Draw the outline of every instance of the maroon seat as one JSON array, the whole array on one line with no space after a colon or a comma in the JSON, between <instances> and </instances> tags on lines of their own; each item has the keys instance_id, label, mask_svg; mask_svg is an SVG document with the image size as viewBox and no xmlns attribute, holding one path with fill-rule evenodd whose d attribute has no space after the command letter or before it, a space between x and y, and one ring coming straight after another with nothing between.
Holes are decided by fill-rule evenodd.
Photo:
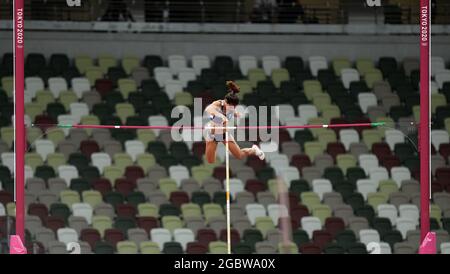
<instances>
[{"instance_id":1,"label":"maroon seat","mask_svg":"<svg viewBox=\"0 0 450 274\"><path fill-rule=\"evenodd\" d=\"M335 117L337 118L333 118L330 120L330 124L347 124L350 122L344 118L340 117ZM339 136L339 131L343 128L337 127L333 127L332 130L334 130L337 136Z\"/></svg>"},{"instance_id":2,"label":"maroon seat","mask_svg":"<svg viewBox=\"0 0 450 274\"><path fill-rule=\"evenodd\" d=\"M302 254L321 254L321 248L315 244L311 243L307 243L300 245L299 252Z\"/></svg>"},{"instance_id":3,"label":"maroon seat","mask_svg":"<svg viewBox=\"0 0 450 274\"><path fill-rule=\"evenodd\" d=\"M328 143L327 148L327 153L331 155L333 158L335 162L336 160L336 156L340 154L345 154L346 152L345 146L340 142L335 142L331 143Z\"/></svg>"},{"instance_id":4,"label":"maroon seat","mask_svg":"<svg viewBox=\"0 0 450 274\"><path fill-rule=\"evenodd\" d=\"M95 140L82 140L80 144L80 150L82 154L89 158L91 157L91 154L95 153L100 151L100 148L98 144Z\"/></svg>"},{"instance_id":5,"label":"maroon seat","mask_svg":"<svg viewBox=\"0 0 450 274\"><path fill-rule=\"evenodd\" d=\"M34 124L38 127L44 132L49 128L54 127L55 121L53 118L47 115L41 114L43 115L38 115L35 117Z\"/></svg>"},{"instance_id":6,"label":"maroon seat","mask_svg":"<svg viewBox=\"0 0 450 274\"><path fill-rule=\"evenodd\" d=\"M231 229L230 233L231 235L231 243L233 244L237 244L241 241L239 231L235 229ZM226 229L222 229L220 232L220 241L227 242L227 231Z\"/></svg>"},{"instance_id":7,"label":"maroon seat","mask_svg":"<svg viewBox=\"0 0 450 274\"><path fill-rule=\"evenodd\" d=\"M445 158L443 159L448 159L450 155L450 143L445 143L447 144L441 144L439 148L439 153Z\"/></svg>"},{"instance_id":8,"label":"maroon seat","mask_svg":"<svg viewBox=\"0 0 450 274\"><path fill-rule=\"evenodd\" d=\"M133 218L136 216L137 212L136 207L130 204L119 204L116 206L116 210L118 217L129 217Z\"/></svg>"},{"instance_id":9,"label":"maroon seat","mask_svg":"<svg viewBox=\"0 0 450 274\"><path fill-rule=\"evenodd\" d=\"M431 153L432 155L436 155L437 152L435 147L432 143L431 146Z\"/></svg>"},{"instance_id":10,"label":"maroon seat","mask_svg":"<svg viewBox=\"0 0 450 274\"><path fill-rule=\"evenodd\" d=\"M107 79L97 79L95 83L95 88L99 94L103 97L104 97L109 93L112 91L114 86L112 81Z\"/></svg>"},{"instance_id":11,"label":"maroon seat","mask_svg":"<svg viewBox=\"0 0 450 274\"><path fill-rule=\"evenodd\" d=\"M0 203L1 203L6 207L7 204L14 201L13 195L10 193L6 191L2 191L4 190L0 191Z\"/></svg>"},{"instance_id":12,"label":"maroon seat","mask_svg":"<svg viewBox=\"0 0 450 274\"><path fill-rule=\"evenodd\" d=\"M443 188L444 189L442 185L437 181L433 181L431 185L431 191L433 194L437 192L443 192Z\"/></svg>"},{"instance_id":13,"label":"maroon seat","mask_svg":"<svg viewBox=\"0 0 450 274\"><path fill-rule=\"evenodd\" d=\"M354 120L353 123L361 123L370 124L371 122L372 121L368 118L366 118L362 117L362 118ZM355 129L359 134L361 138L361 136L363 131L367 129L372 129L372 127L370 126L365 126L363 127L356 127Z\"/></svg>"},{"instance_id":14,"label":"maroon seat","mask_svg":"<svg viewBox=\"0 0 450 274\"><path fill-rule=\"evenodd\" d=\"M49 228L55 232L56 233L58 229L63 228L65 227L65 223L63 219L60 217L52 216L48 216L45 222L45 226L48 228Z\"/></svg>"},{"instance_id":15,"label":"maroon seat","mask_svg":"<svg viewBox=\"0 0 450 274\"><path fill-rule=\"evenodd\" d=\"M33 203L28 206L28 214L38 216L41 220L43 223L46 220L49 213L47 206L45 204L37 203Z\"/></svg>"},{"instance_id":16,"label":"maroon seat","mask_svg":"<svg viewBox=\"0 0 450 274\"><path fill-rule=\"evenodd\" d=\"M289 192L288 194L289 204L290 208L296 207L299 204L300 200L299 196L298 194L293 192ZM280 195L278 198L278 201L280 201Z\"/></svg>"},{"instance_id":17,"label":"maroon seat","mask_svg":"<svg viewBox=\"0 0 450 274\"><path fill-rule=\"evenodd\" d=\"M310 215L309 212L308 208L306 206L297 204L298 205L292 206L290 208L290 215L293 220L302 220L300 219L304 217Z\"/></svg>"},{"instance_id":18,"label":"maroon seat","mask_svg":"<svg viewBox=\"0 0 450 274\"><path fill-rule=\"evenodd\" d=\"M218 179L218 180L222 182L226 177L226 170L225 166L217 166L219 167L215 167L213 171L213 177Z\"/></svg>"},{"instance_id":19,"label":"maroon seat","mask_svg":"<svg viewBox=\"0 0 450 274\"><path fill-rule=\"evenodd\" d=\"M197 142L193 143L192 151L193 155L198 157L199 159L203 159L202 158L205 153L206 145L205 147L205 142Z\"/></svg>"},{"instance_id":20,"label":"maroon seat","mask_svg":"<svg viewBox=\"0 0 450 274\"><path fill-rule=\"evenodd\" d=\"M208 250L207 246L201 243L197 242L189 242L188 244L187 242L186 253L189 254L205 254L209 251Z\"/></svg>"},{"instance_id":21,"label":"maroon seat","mask_svg":"<svg viewBox=\"0 0 450 274\"><path fill-rule=\"evenodd\" d=\"M385 156L392 155L392 152L388 144L383 142L377 142L379 143L374 143L372 146L372 152L381 162L381 158Z\"/></svg>"},{"instance_id":22,"label":"maroon seat","mask_svg":"<svg viewBox=\"0 0 450 274\"><path fill-rule=\"evenodd\" d=\"M290 228L293 232L299 228L299 220L293 219L290 217L280 217L278 220L278 226L283 232L283 229L291 227Z\"/></svg>"},{"instance_id":23,"label":"maroon seat","mask_svg":"<svg viewBox=\"0 0 450 274\"><path fill-rule=\"evenodd\" d=\"M116 244L121 241L125 241L125 237L123 233L120 229L110 228L112 229L106 229L104 233L104 237L105 241L109 243L115 248L116 248Z\"/></svg>"},{"instance_id":24,"label":"maroon seat","mask_svg":"<svg viewBox=\"0 0 450 274\"><path fill-rule=\"evenodd\" d=\"M392 167L396 167L401 165L401 162L397 155L387 155L385 156L381 156L380 161L382 166L383 166L389 171L390 171Z\"/></svg>"},{"instance_id":25,"label":"maroon seat","mask_svg":"<svg viewBox=\"0 0 450 274\"><path fill-rule=\"evenodd\" d=\"M217 236L213 229L202 228L204 229L199 229L197 232L197 241L201 243L208 246L210 242L215 241L217 241Z\"/></svg>"},{"instance_id":26,"label":"maroon seat","mask_svg":"<svg viewBox=\"0 0 450 274\"><path fill-rule=\"evenodd\" d=\"M115 188L117 191L125 196L128 196L131 192L132 194L133 190L137 187L136 186L134 182L128 179L122 178L117 178L115 182Z\"/></svg>"},{"instance_id":27,"label":"maroon seat","mask_svg":"<svg viewBox=\"0 0 450 274\"><path fill-rule=\"evenodd\" d=\"M312 239L314 243L322 249L328 244L332 242L333 238L333 237L329 232L321 230L315 230L317 231L313 231L313 235Z\"/></svg>"},{"instance_id":28,"label":"maroon seat","mask_svg":"<svg viewBox=\"0 0 450 274\"><path fill-rule=\"evenodd\" d=\"M93 189L98 191L103 195L105 195L107 193L112 191L112 186L110 181L106 178L100 178L93 181Z\"/></svg>"},{"instance_id":29,"label":"maroon seat","mask_svg":"<svg viewBox=\"0 0 450 274\"><path fill-rule=\"evenodd\" d=\"M435 174L436 179L441 180L448 180L449 177L450 179L450 167L441 167L436 169Z\"/></svg>"},{"instance_id":30,"label":"maroon seat","mask_svg":"<svg viewBox=\"0 0 450 274\"><path fill-rule=\"evenodd\" d=\"M136 183L137 179L145 177L145 173L141 166L127 166L125 170L125 177L130 180L134 183Z\"/></svg>"},{"instance_id":31,"label":"maroon seat","mask_svg":"<svg viewBox=\"0 0 450 274\"><path fill-rule=\"evenodd\" d=\"M311 161L308 155L304 154L296 154L292 156L291 160L290 165L296 167L299 171L301 173L303 168L306 167L308 167L312 165Z\"/></svg>"},{"instance_id":32,"label":"maroon seat","mask_svg":"<svg viewBox=\"0 0 450 274\"><path fill-rule=\"evenodd\" d=\"M180 208L182 204L189 203L189 196L186 192L182 191L175 191L170 193L170 201L171 203L179 208Z\"/></svg>"},{"instance_id":33,"label":"maroon seat","mask_svg":"<svg viewBox=\"0 0 450 274\"><path fill-rule=\"evenodd\" d=\"M255 195L259 192L262 192L266 190L267 188L266 183L265 185L262 181L255 179L248 179L245 185L245 189Z\"/></svg>"},{"instance_id":34,"label":"maroon seat","mask_svg":"<svg viewBox=\"0 0 450 274\"><path fill-rule=\"evenodd\" d=\"M262 169L266 167L266 162L262 160L258 159L260 158L254 155L250 155L252 156L248 156L247 159L246 164L254 170L255 172L256 173Z\"/></svg>"},{"instance_id":35,"label":"maroon seat","mask_svg":"<svg viewBox=\"0 0 450 274\"><path fill-rule=\"evenodd\" d=\"M92 250L95 246L97 242L101 241L101 236L98 230L93 228L86 228L81 231L80 240L86 242L91 246Z\"/></svg>"},{"instance_id":36,"label":"maroon seat","mask_svg":"<svg viewBox=\"0 0 450 274\"><path fill-rule=\"evenodd\" d=\"M284 143L285 142L287 142L292 141L292 137L291 139L289 132L285 129L280 129L279 132L279 143L280 145Z\"/></svg>"},{"instance_id":37,"label":"maroon seat","mask_svg":"<svg viewBox=\"0 0 450 274\"><path fill-rule=\"evenodd\" d=\"M343 220L341 218L337 217L330 217L325 220L325 230L331 234L334 237L340 232L344 230L345 230L345 224Z\"/></svg>"},{"instance_id":38,"label":"maroon seat","mask_svg":"<svg viewBox=\"0 0 450 274\"><path fill-rule=\"evenodd\" d=\"M160 227L159 226L158 219L154 217L138 217L137 220L137 225L138 227L143 229L148 233L150 233L151 229Z\"/></svg>"}]
</instances>

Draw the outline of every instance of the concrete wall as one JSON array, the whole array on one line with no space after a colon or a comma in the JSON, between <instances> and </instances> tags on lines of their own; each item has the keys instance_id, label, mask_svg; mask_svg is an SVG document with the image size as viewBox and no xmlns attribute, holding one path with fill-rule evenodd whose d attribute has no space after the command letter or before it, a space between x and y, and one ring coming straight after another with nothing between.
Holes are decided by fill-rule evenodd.
<instances>
[{"instance_id":1,"label":"concrete wall","mask_svg":"<svg viewBox=\"0 0 450 274\"><path fill-rule=\"evenodd\" d=\"M129 55L143 56L149 54L158 54L164 57L173 54L182 54L188 57L198 54L205 54L212 57L218 55L229 55L234 57L249 54L259 57L265 55L277 55L283 57L291 55L299 55L305 57L316 55L321 55L331 58L344 56L354 60L358 57L364 57L376 59L382 56L395 56L400 59L406 57L419 57L419 51L418 36L412 35L343 35L281 34L277 35L257 34L197 34L119 33L87 32L59 32L27 31L25 35L25 46L26 52L40 52L48 56L53 53L65 53L71 56L85 54L95 57L101 54L111 54L117 57ZM433 55L438 55L450 60L450 36L434 36L433 41ZM1 31L0 36L0 53L12 51L12 33L8 31Z\"/></svg>"}]
</instances>

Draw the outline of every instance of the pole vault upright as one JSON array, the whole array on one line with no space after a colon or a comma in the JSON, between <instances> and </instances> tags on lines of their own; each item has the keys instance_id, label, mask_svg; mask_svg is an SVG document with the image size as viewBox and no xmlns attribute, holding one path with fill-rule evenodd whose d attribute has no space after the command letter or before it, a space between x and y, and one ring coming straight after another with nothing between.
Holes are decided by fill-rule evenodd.
<instances>
[{"instance_id":1,"label":"pole vault upright","mask_svg":"<svg viewBox=\"0 0 450 274\"><path fill-rule=\"evenodd\" d=\"M16 206L16 235L11 237L10 248L17 254L26 253L25 248L23 248L22 243L25 243L25 212L24 189L24 181L25 177L24 170L24 156L26 147L24 117L24 0L14 0L13 8L14 16L13 28L14 36L13 42L14 58L14 110L15 114L14 125L14 141L15 169L14 173L15 183L15 189L14 198Z\"/></svg>"}]
</instances>

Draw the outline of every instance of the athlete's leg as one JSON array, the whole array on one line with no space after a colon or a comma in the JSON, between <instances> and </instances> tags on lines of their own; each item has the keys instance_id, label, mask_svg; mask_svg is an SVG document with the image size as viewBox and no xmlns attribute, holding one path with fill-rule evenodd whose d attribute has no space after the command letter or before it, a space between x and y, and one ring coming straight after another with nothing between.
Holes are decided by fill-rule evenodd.
<instances>
[{"instance_id":1,"label":"athlete's leg","mask_svg":"<svg viewBox=\"0 0 450 274\"><path fill-rule=\"evenodd\" d=\"M256 155L261 158L260 156L261 155L263 155L262 151L259 150L255 145L250 148L245 148L241 149L237 144L235 141L230 141L229 144L229 149L231 153L234 157L238 159L242 159L247 156L252 155ZM262 158L263 160L264 158L264 157Z\"/></svg>"},{"instance_id":2,"label":"athlete's leg","mask_svg":"<svg viewBox=\"0 0 450 274\"><path fill-rule=\"evenodd\" d=\"M216 151L218 143L215 141L206 141L206 147L205 152L206 158L209 164L210 163L214 163L216 159Z\"/></svg>"}]
</instances>

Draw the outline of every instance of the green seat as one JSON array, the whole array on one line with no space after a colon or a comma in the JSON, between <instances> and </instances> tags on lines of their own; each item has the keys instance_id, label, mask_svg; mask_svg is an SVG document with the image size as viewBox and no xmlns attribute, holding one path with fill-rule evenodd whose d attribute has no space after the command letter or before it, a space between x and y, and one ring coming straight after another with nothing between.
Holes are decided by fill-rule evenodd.
<instances>
[{"instance_id":1,"label":"green seat","mask_svg":"<svg viewBox=\"0 0 450 274\"><path fill-rule=\"evenodd\" d=\"M93 86L95 85L96 80L101 79L103 78L103 74L104 74L103 70L99 67L93 66L89 66L91 67L86 68L86 77L89 81L90 85Z\"/></svg>"},{"instance_id":2,"label":"green seat","mask_svg":"<svg viewBox=\"0 0 450 274\"><path fill-rule=\"evenodd\" d=\"M431 95L431 111L434 115L436 113L436 109L441 106L445 106L447 105L447 101L445 95L440 93L436 93Z\"/></svg>"},{"instance_id":3,"label":"green seat","mask_svg":"<svg viewBox=\"0 0 450 274\"><path fill-rule=\"evenodd\" d=\"M389 197L387 193L379 192L375 193L368 193L367 198L367 203L373 207L375 209L377 209L379 204L386 204L388 201L388 197Z\"/></svg>"},{"instance_id":4,"label":"green seat","mask_svg":"<svg viewBox=\"0 0 450 274\"><path fill-rule=\"evenodd\" d=\"M268 236L267 235L267 232L273 229L275 229L275 225L272 220L271 217L257 217L255 220L255 225L256 229L260 230L264 237Z\"/></svg>"},{"instance_id":5,"label":"green seat","mask_svg":"<svg viewBox=\"0 0 450 274\"><path fill-rule=\"evenodd\" d=\"M211 254L227 254L227 244L221 241L211 241L208 246L210 255Z\"/></svg>"},{"instance_id":6,"label":"green seat","mask_svg":"<svg viewBox=\"0 0 450 274\"><path fill-rule=\"evenodd\" d=\"M172 234L176 228L177 229L184 227L183 226L183 224L180 218L176 216L166 216L162 217L162 222L163 228L164 228L168 229Z\"/></svg>"},{"instance_id":7,"label":"green seat","mask_svg":"<svg viewBox=\"0 0 450 274\"><path fill-rule=\"evenodd\" d=\"M129 94L132 92L138 91L137 90L137 86L135 81L131 79L124 78L118 80L118 89L125 99L127 99Z\"/></svg>"},{"instance_id":8,"label":"green seat","mask_svg":"<svg viewBox=\"0 0 450 274\"><path fill-rule=\"evenodd\" d=\"M138 248L136 243L132 241L121 241L117 243L117 253L120 254L137 254L138 252Z\"/></svg>"},{"instance_id":9,"label":"green seat","mask_svg":"<svg viewBox=\"0 0 450 274\"><path fill-rule=\"evenodd\" d=\"M127 56L122 59L121 64L124 70L127 75L130 75L133 69L137 67L139 67L140 63L139 59L137 57L131 56Z\"/></svg>"},{"instance_id":10,"label":"green seat","mask_svg":"<svg viewBox=\"0 0 450 274\"><path fill-rule=\"evenodd\" d=\"M141 167L144 171L145 172L155 165L156 164L156 160L154 156L152 154L144 153L145 154L141 154L137 155L136 164Z\"/></svg>"},{"instance_id":11,"label":"green seat","mask_svg":"<svg viewBox=\"0 0 450 274\"><path fill-rule=\"evenodd\" d=\"M140 250L141 254L161 254L160 249L157 243L155 242L147 241L145 241L140 243Z\"/></svg>"},{"instance_id":12,"label":"green seat","mask_svg":"<svg viewBox=\"0 0 450 274\"><path fill-rule=\"evenodd\" d=\"M117 166L105 166L103 172L103 176L109 180L109 181L114 183L116 179L122 177L123 171L122 169Z\"/></svg>"},{"instance_id":13,"label":"green seat","mask_svg":"<svg viewBox=\"0 0 450 274\"><path fill-rule=\"evenodd\" d=\"M193 103L193 98L191 94L187 92L178 92L180 93L176 93L175 96L174 101L176 105L178 105L191 106Z\"/></svg>"},{"instance_id":14,"label":"green seat","mask_svg":"<svg viewBox=\"0 0 450 274\"><path fill-rule=\"evenodd\" d=\"M366 129L362 131L363 141L369 149L370 148L371 148L374 143L377 143L382 142L382 137L380 136L380 132L376 129Z\"/></svg>"},{"instance_id":15,"label":"green seat","mask_svg":"<svg viewBox=\"0 0 450 274\"><path fill-rule=\"evenodd\" d=\"M317 94L323 93L322 87L321 83L317 80L306 80L304 81L303 82L304 92L308 100L312 100L314 95Z\"/></svg>"},{"instance_id":16,"label":"green seat","mask_svg":"<svg viewBox=\"0 0 450 274\"><path fill-rule=\"evenodd\" d=\"M83 191L82 194L83 202L88 204L93 208L94 208L103 201L102 195L99 191L93 190L85 190L87 191Z\"/></svg>"},{"instance_id":17,"label":"green seat","mask_svg":"<svg viewBox=\"0 0 450 274\"><path fill-rule=\"evenodd\" d=\"M412 112L413 110L413 115L415 122L420 122L420 107L419 105L415 105L414 107L413 105Z\"/></svg>"},{"instance_id":18,"label":"green seat","mask_svg":"<svg viewBox=\"0 0 450 274\"><path fill-rule=\"evenodd\" d=\"M321 202L320 198L318 194L314 192L302 192L300 195L301 202L306 206L307 206L310 211L316 206L321 204Z\"/></svg>"},{"instance_id":19,"label":"green seat","mask_svg":"<svg viewBox=\"0 0 450 274\"><path fill-rule=\"evenodd\" d=\"M149 145L147 144L156 140L156 135L154 131L150 129L138 129L137 132L137 138L145 144L143 145Z\"/></svg>"},{"instance_id":20,"label":"green seat","mask_svg":"<svg viewBox=\"0 0 450 274\"><path fill-rule=\"evenodd\" d=\"M188 217L201 217L202 215L201 209L199 205L194 203L186 203L181 205L181 209L184 220L185 219Z\"/></svg>"},{"instance_id":21,"label":"green seat","mask_svg":"<svg viewBox=\"0 0 450 274\"><path fill-rule=\"evenodd\" d=\"M13 96L14 84L14 78L11 76L6 76L1 78L1 85L3 89L6 93L8 97L12 97Z\"/></svg>"},{"instance_id":22,"label":"green seat","mask_svg":"<svg viewBox=\"0 0 450 274\"><path fill-rule=\"evenodd\" d=\"M242 100L245 94L251 93L253 92L252 83L248 80L236 80L235 83L240 87L240 91L238 94L239 99Z\"/></svg>"},{"instance_id":23,"label":"green seat","mask_svg":"<svg viewBox=\"0 0 450 274\"><path fill-rule=\"evenodd\" d=\"M192 167L191 171L192 173L192 177L201 184L206 179L211 177L213 172L213 168L208 167L204 165L202 165L198 166Z\"/></svg>"},{"instance_id":24,"label":"green seat","mask_svg":"<svg viewBox=\"0 0 450 274\"><path fill-rule=\"evenodd\" d=\"M289 73L287 69L281 68L277 69L273 69L271 73L271 75L272 81L277 89L279 89L283 81L289 81L290 79Z\"/></svg>"},{"instance_id":25,"label":"green seat","mask_svg":"<svg viewBox=\"0 0 450 274\"><path fill-rule=\"evenodd\" d=\"M356 167L357 163L357 161L354 155L350 154L340 154L336 156L336 163L339 168L341 168L344 173L347 174L348 169L354 167Z\"/></svg>"},{"instance_id":26,"label":"green seat","mask_svg":"<svg viewBox=\"0 0 450 274\"><path fill-rule=\"evenodd\" d=\"M332 216L332 211L328 205L319 204L315 204L317 205L312 206L312 215L320 219L320 220L323 226L325 224L325 220L330 217Z\"/></svg>"},{"instance_id":27,"label":"green seat","mask_svg":"<svg viewBox=\"0 0 450 274\"><path fill-rule=\"evenodd\" d=\"M383 76L381 71L377 69L373 69L368 71L365 73L365 80L368 87L372 89L374 85L375 82L378 82L383 80Z\"/></svg>"},{"instance_id":28,"label":"green seat","mask_svg":"<svg viewBox=\"0 0 450 274\"><path fill-rule=\"evenodd\" d=\"M115 105L115 109L118 117L121 119L122 123L126 124L124 123L126 122L128 117L136 115L135 114L134 106L128 103L119 103Z\"/></svg>"},{"instance_id":29,"label":"green seat","mask_svg":"<svg viewBox=\"0 0 450 274\"><path fill-rule=\"evenodd\" d=\"M334 105L327 105L321 107L322 111L322 116L324 120L325 118L326 123L329 123L333 118L337 118L341 117L341 112L338 106Z\"/></svg>"},{"instance_id":30,"label":"green seat","mask_svg":"<svg viewBox=\"0 0 450 274\"><path fill-rule=\"evenodd\" d=\"M433 203L433 204L430 205L430 217L435 219L438 220L439 223L441 223L442 214L442 210L441 209L438 205Z\"/></svg>"},{"instance_id":31,"label":"green seat","mask_svg":"<svg viewBox=\"0 0 450 274\"><path fill-rule=\"evenodd\" d=\"M108 229L112 228L113 223L112 222L111 218L107 216L93 216L92 219L92 227L98 230L101 236L103 237L104 235L105 230Z\"/></svg>"},{"instance_id":32,"label":"green seat","mask_svg":"<svg viewBox=\"0 0 450 274\"><path fill-rule=\"evenodd\" d=\"M398 186L394 180L383 180L379 182L379 190L380 192L388 194L388 195L395 192L398 192L399 190Z\"/></svg>"},{"instance_id":33,"label":"green seat","mask_svg":"<svg viewBox=\"0 0 450 274\"><path fill-rule=\"evenodd\" d=\"M318 137L318 141L322 146L322 147L324 151L327 147L328 143L333 143L337 142L337 137L335 131L331 129L325 129ZM313 159L315 158L310 158Z\"/></svg>"},{"instance_id":34,"label":"green seat","mask_svg":"<svg viewBox=\"0 0 450 274\"><path fill-rule=\"evenodd\" d=\"M253 89L255 89L257 86L258 82L267 80L266 79L266 76L263 69L258 68L248 69L248 78L251 84Z\"/></svg>"},{"instance_id":35,"label":"green seat","mask_svg":"<svg viewBox=\"0 0 450 274\"><path fill-rule=\"evenodd\" d=\"M299 253L298 248L296 244L292 242L286 243L281 242L279 243L278 244L278 252L281 254L297 254Z\"/></svg>"},{"instance_id":36,"label":"green seat","mask_svg":"<svg viewBox=\"0 0 450 274\"><path fill-rule=\"evenodd\" d=\"M162 192L169 198L171 192L179 190L177 184L175 180L170 178L163 178L159 180L159 187Z\"/></svg>"},{"instance_id":37,"label":"green seat","mask_svg":"<svg viewBox=\"0 0 450 274\"><path fill-rule=\"evenodd\" d=\"M98 64L104 74L106 74L107 73L109 68L114 67L116 67L117 63L117 61L113 56L109 55L100 55L98 58Z\"/></svg>"},{"instance_id":38,"label":"green seat","mask_svg":"<svg viewBox=\"0 0 450 274\"><path fill-rule=\"evenodd\" d=\"M88 68L93 66L93 62L92 58L86 55L80 55L75 57L75 66L81 74L85 74Z\"/></svg>"},{"instance_id":39,"label":"green seat","mask_svg":"<svg viewBox=\"0 0 450 274\"><path fill-rule=\"evenodd\" d=\"M64 190L60 192L60 198L61 202L69 206L70 207L75 203L80 203L80 196L78 192L77 191L69 190Z\"/></svg>"},{"instance_id":40,"label":"green seat","mask_svg":"<svg viewBox=\"0 0 450 274\"><path fill-rule=\"evenodd\" d=\"M29 166L34 170L36 167L44 164L44 162L42 158L39 154L35 153L26 153L25 156L25 164Z\"/></svg>"},{"instance_id":41,"label":"green seat","mask_svg":"<svg viewBox=\"0 0 450 274\"><path fill-rule=\"evenodd\" d=\"M124 173L126 167L129 166L133 165L133 161L130 155L126 153L117 153L113 155L114 166L120 169L121 175ZM103 172L106 172L106 168L105 166L105 171Z\"/></svg>"},{"instance_id":42,"label":"green seat","mask_svg":"<svg viewBox=\"0 0 450 274\"><path fill-rule=\"evenodd\" d=\"M203 209L203 210L206 221L208 222L212 219L210 218L219 217L220 217L224 215L222 207L220 205L213 203L207 203L202 205Z\"/></svg>"},{"instance_id":43,"label":"green seat","mask_svg":"<svg viewBox=\"0 0 450 274\"><path fill-rule=\"evenodd\" d=\"M138 204L137 209L138 207L138 215L141 217L158 217L158 208L156 205L149 203L140 203L142 204Z\"/></svg>"},{"instance_id":44,"label":"green seat","mask_svg":"<svg viewBox=\"0 0 450 274\"><path fill-rule=\"evenodd\" d=\"M45 107L46 110L48 104L56 102L55 101L55 99L52 93L48 90L39 90L41 91L37 91L36 94L35 101L39 104Z\"/></svg>"},{"instance_id":45,"label":"green seat","mask_svg":"<svg viewBox=\"0 0 450 274\"><path fill-rule=\"evenodd\" d=\"M340 78L341 74L341 70L345 68L351 68L351 61L346 58L337 58L332 61L332 65L335 75L339 76Z\"/></svg>"},{"instance_id":46,"label":"green seat","mask_svg":"<svg viewBox=\"0 0 450 274\"><path fill-rule=\"evenodd\" d=\"M78 102L78 98L76 94L72 91L62 91L59 96L59 102L64 106L66 110L70 109L70 104L73 103Z\"/></svg>"},{"instance_id":47,"label":"green seat","mask_svg":"<svg viewBox=\"0 0 450 274\"><path fill-rule=\"evenodd\" d=\"M364 76L366 72L371 70L375 68L374 66L374 62L372 60L363 58L361 58L356 60L356 67L359 72L362 76Z\"/></svg>"},{"instance_id":48,"label":"green seat","mask_svg":"<svg viewBox=\"0 0 450 274\"><path fill-rule=\"evenodd\" d=\"M40 115L45 110L45 106L44 105L37 102L32 102L28 103L25 103L25 113L29 116L32 121L34 121L36 116Z\"/></svg>"},{"instance_id":49,"label":"green seat","mask_svg":"<svg viewBox=\"0 0 450 274\"><path fill-rule=\"evenodd\" d=\"M323 154L324 150L323 144L319 142L315 141L310 141L312 142L305 142L304 147L305 145L305 154L311 159L315 159L316 156Z\"/></svg>"}]
</instances>

